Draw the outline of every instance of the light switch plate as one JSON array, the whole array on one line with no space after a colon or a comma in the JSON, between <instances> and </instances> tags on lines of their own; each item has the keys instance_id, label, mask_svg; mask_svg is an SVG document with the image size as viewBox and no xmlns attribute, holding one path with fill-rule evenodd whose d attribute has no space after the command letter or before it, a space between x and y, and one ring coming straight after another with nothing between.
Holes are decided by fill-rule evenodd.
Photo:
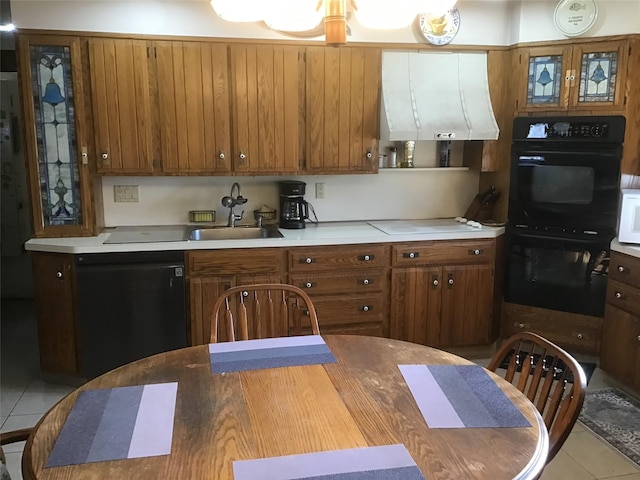
<instances>
[{"instance_id":1,"label":"light switch plate","mask_svg":"<svg viewBox=\"0 0 640 480\"><path fill-rule=\"evenodd\" d=\"M325 198L324 183L315 183L315 198L317 199L321 199Z\"/></svg>"},{"instance_id":2,"label":"light switch plate","mask_svg":"<svg viewBox=\"0 0 640 480\"><path fill-rule=\"evenodd\" d=\"M114 202L119 203L124 202L135 203L139 202L139 185L114 185Z\"/></svg>"}]
</instances>

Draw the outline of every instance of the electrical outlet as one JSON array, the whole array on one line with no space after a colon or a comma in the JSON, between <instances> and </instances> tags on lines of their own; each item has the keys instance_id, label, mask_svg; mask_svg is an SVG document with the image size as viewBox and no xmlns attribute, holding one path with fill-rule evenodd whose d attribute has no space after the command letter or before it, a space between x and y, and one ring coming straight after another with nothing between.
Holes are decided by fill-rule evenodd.
<instances>
[{"instance_id":1,"label":"electrical outlet","mask_svg":"<svg viewBox=\"0 0 640 480\"><path fill-rule=\"evenodd\" d=\"M139 202L139 185L114 185L114 202L119 203L124 202L135 203Z\"/></svg>"},{"instance_id":2,"label":"electrical outlet","mask_svg":"<svg viewBox=\"0 0 640 480\"><path fill-rule=\"evenodd\" d=\"M315 198L317 199L321 199L325 198L324 183L315 183Z\"/></svg>"}]
</instances>

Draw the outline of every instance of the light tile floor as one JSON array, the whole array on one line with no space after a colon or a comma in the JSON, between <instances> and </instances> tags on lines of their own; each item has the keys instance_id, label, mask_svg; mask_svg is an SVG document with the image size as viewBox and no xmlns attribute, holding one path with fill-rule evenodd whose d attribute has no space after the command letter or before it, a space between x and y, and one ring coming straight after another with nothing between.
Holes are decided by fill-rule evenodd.
<instances>
[{"instance_id":1,"label":"light tile floor","mask_svg":"<svg viewBox=\"0 0 640 480\"><path fill-rule=\"evenodd\" d=\"M75 387L48 383L41 378L39 367L35 313L35 306L31 300L1 300L0 348L0 418L1 432L34 426L44 413ZM541 480L592 480L597 479L620 480L640 480L640 468L578 422L560 452L544 471ZM23 442L4 447L12 479L21 480L20 464ZM587 388L596 389L607 387L613 383L597 368ZM473 359L478 363L487 365L488 359Z\"/></svg>"}]
</instances>

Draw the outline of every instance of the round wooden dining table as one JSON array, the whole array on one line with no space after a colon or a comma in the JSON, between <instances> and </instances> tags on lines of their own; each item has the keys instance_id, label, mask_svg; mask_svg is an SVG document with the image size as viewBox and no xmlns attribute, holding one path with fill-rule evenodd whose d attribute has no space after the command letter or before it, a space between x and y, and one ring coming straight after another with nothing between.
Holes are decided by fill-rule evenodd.
<instances>
[{"instance_id":1,"label":"round wooden dining table","mask_svg":"<svg viewBox=\"0 0 640 480\"><path fill-rule=\"evenodd\" d=\"M233 461L363 447L403 444L427 480L446 479L530 479L538 477L545 465L548 447L548 435L542 418L529 400L512 385L493 373L489 375L529 422L531 426L518 428L429 428L398 367L404 364L444 365L474 365L470 361L437 349L392 339L351 335L323 335L324 340L337 359L334 363L254 370L230 373L212 373L208 345L202 345L163 353L128 364L89 381L60 401L38 423L25 447L22 467L25 480L186 479L233 480ZM56 467L45 467L55 442L80 392L87 390L160 383L178 382L170 455L115 460Z\"/></svg>"}]
</instances>

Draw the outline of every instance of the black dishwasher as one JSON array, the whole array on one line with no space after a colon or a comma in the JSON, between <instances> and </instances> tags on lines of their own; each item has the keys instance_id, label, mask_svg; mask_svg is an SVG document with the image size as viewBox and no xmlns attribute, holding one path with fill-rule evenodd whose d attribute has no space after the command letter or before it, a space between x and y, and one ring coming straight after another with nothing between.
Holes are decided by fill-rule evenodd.
<instances>
[{"instance_id":1,"label":"black dishwasher","mask_svg":"<svg viewBox=\"0 0 640 480\"><path fill-rule=\"evenodd\" d=\"M114 368L147 356L187 346L187 323L184 274L184 256L182 251L141 252L86 254L76 255L77 302L79 309L80 366L82 377L93 378Z\"/></svg>"}]
</instances>

